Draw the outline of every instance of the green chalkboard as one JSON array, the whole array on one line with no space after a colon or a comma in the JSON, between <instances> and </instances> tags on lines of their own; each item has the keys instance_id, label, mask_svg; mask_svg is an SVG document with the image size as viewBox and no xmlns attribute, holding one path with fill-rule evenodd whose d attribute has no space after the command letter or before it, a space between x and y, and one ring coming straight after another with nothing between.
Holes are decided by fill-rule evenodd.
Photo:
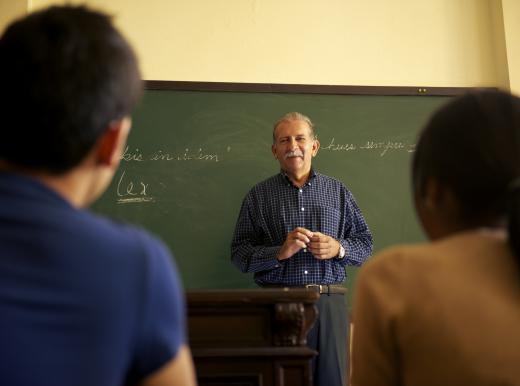
<instances>
[{"instance_id":1,"label":"green chalkboard","mask_svg":"<svg viewBox=\"0 0 520 386\"><path fill-rule=\"evenodd\" d=\"M230 262L230 241L243 197L254 184L278 172L280 168L271 153L272 123L288 111L299 111L311 117L315 123L321 148L313 164L316 170L339 179L352 191L373 234L375 251L396 243L419 241L424 239L413 212L409 180L409 166L418 131L434 109L446 101L448 96L403 96L347 95L259 92L147 90L133 117L133 128L119 169L110 187L94 206L94 210L124 221L138 224L161 237L174 253L186 288L245 288L254 286L252 276L239 272ZM350 277L354 276L355 270L350 269Z\"/></svg>"}]
</instances>

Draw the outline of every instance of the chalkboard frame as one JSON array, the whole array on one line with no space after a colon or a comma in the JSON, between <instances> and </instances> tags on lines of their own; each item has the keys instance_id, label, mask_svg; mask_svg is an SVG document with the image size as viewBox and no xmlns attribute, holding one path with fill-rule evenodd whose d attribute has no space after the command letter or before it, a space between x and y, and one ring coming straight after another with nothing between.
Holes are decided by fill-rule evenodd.
<instances>
[{"instance_id":1,"label":"chalkboard frame","mask_svg":"<svg viewBox=\"0 0 520 386\"><path fill-rule=\"evenodd\" d=\"M255 83L215 82L179 81L151 80L145 80L144 85L146 90L167 90L190 91L242 92L271 93L323 94L350 95L404 96L455 96L460 95L479 88L474 87L440 87L418 86L370 86L348 85L319 85L301 84ZM483 89L496 89L491 87Z\"/></svg>"},{"instance_id":2,"label":"chalkboard frame","mask_svg":"<svg viewBox=\"0 0 520 386\"><path fill-rule=\"evenodd\" d=\"M176 108L179 119L172 119L178 127L175 140L192 136L191 121L184 119L202 106L198 101L217 96L218 102L212 104L210 114L197 115L202 120L233 116L232 120L220 120L223 124L211 128L211 138L228 138L221 133L242 120L241 110L235 117L236 104L253 97L263 102L254 106L254 111L265 111L270 98L275 98L281 112L286 111L287 102L294 98L301 102L318 101L318 112L325 100L337 107L344 97L351 101L348 117L343 116L342 125L349 124L349 134L334 142L330 138L336 125L327 120L328 115L337 120L336 109L332 115L322 114L320 122L325 122L320 129L324 140L318 166L330 171L338 163L333 158L340 156L349 159L340 173L331 172L336 177L346 174L349 188L354 193L379 243L378 249L390 245L390 239L396 242L420 242L422 235L415 223L414 213L400 209L409 207L409 197L398 202L393 198L409 196L407 175L399 171L407 169L408 154L413 150L413 140L408 133L410 122L401 128L401 116L413 112L412 121L423 120L430 109L432 99L440 100L476 90L476 87L377 86L319 85L212 82L144 80L144 89L155 97L140 105L148 109L146 119L155 130L154 134L169 135L170 126L162 124L159 112L170 111L162 102L156 106L153 101L165 99ZM222 180L211 162L205 163L203 154L187 152L196 144L203 148L209 143L203 130L195 142L187 142L177 149L166 148L168 158L147 158L157 150L153 145L144 151L139 142L130 142L128 153L122 159L122 168L95 210L102 214L141 226L161 237L174 252L186 287L191 289L210 288L252 288L254 284L250 275L243 275L229 262L228 244L233 225L227 224L226 238L216 240L203 239L192 252L192 244L183 241L189 239L188 232L208 235L203 222L212 220L211 229L222 229L222 213L238 213L240 201L248 190L255 182L272 174L269 154L269 134L263 139L249 135L238 144L249 151L239 161L229 156L218 163L236 171L237 161L241 166L261 164L261 171L253 175L241 173L241 178L233 177L241 183L240 189L235 189L233 199L226 195L225 205L209 205L205 207L190 204L193 198L199 203L212 203L214 189L222 186ZM378 164L379 158L388 151L375 146L391 139L377 133L355 143L356 136L383 116L379 114L392 99L407 102L394 104L389 121L386 114L384 125L392 130L399 129L388 156L393 157L391 163L400 166L389 171L385 166L390 162ZM380 190L360 192L366 185L353 177L361 162L372 170L366 180L380 180L386 194L380 201L385 211L366 205ZM119 196L121 184L122 196L140 194L151 196L141 202L154 202L160 209L147 212L142 205L132 206L130 211L112 202L114 196ZM400 216L399 227L391 226L392 232L381 237L388 224L381 225L388 207ZM192 182L191 173L198 173L206 167L209 171L204 180L209 189L197 184L194 189L185 189ZM271 120L262 118L245 125L248 131L262 133L262 128L269 127ZM353 288L357 267L348 267L347 288ZM143 115L134 114L134 131L144 125ZM164 190L160 200L149 194L152 186L160 191L167 186L169 190ZM225 154L232 149L218 146L208 154ZM351 158L352 144L356 144L364 152ZM172 217L180 220L173 226L163 223L163 219ZM364 100L372 100L370 113L365 116ZM205 258L205 265L203 271L192 264ZM151 173L147 168L152 160L158 171ZM177 95L173 104L169 91ZM135 193L138 186L142 186L143 193ZM190 228L181 224L189 219ZM402 192L391 187L403 186ZM186 160L194 160L188 168ZM355 121L371 123L366 125ZM206 158L214 161L216 157Z\"/></svg>"}]
</instances>

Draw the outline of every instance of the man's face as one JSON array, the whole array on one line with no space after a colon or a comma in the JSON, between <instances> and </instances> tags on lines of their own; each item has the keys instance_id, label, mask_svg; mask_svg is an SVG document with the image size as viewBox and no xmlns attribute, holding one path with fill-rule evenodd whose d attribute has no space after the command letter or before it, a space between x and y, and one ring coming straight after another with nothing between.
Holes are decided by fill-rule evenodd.
<instances>
[{"instance_id":1,"label":"man's face","mask_svg":"<svg viewBox=\"0 0 520 386\"><path fill-rule=\"evenodd\" d=\"M309 172L311 167L311 163L312 157L316 155L320 143L311 136L311 130L309 126L305 121L299 120L291 120L289 121L282 121L275 130L275 141L272 147L273 154L279 162L282 169L289 174L298 177Z\"/></svg>"}]
</instances>

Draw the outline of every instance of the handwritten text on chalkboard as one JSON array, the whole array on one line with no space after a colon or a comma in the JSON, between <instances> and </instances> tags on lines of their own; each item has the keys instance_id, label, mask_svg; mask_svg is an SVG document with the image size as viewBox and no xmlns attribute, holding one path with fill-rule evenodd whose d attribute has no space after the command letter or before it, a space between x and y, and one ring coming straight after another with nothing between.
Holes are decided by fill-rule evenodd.
<instances>
[{"instance_id":1,"label":"handwritten text on chalkboard","mask_svg":"<svg viewBox=\"0 0 520 386\"><path fill-rule=\"evenodd\" d=\"M344 143L340 144L335 142L334 136L326 146L321 145L321 150L338 151L345 151L368 150L379 150L380 152L379 156L383 157L388 151L393 150L403 150L409 152L413 152L415 149L415 144L396 141L367 141L361 144L348 143Z\"/></svg>"},{"instance_id":2,"label":"handwritten text on chalkboard","mask_svg":"<svg viewBox=\"0 0 520 386\"><path fill-rule=\"evenodd\" d=\"M181 151L172 152L161 149L155 150L147 153L143 152L137 147L133 148L127 145L121 157L121 161L125 163L158 162L202 162L217 163L223 160L222 155L206 153L202 148L191 150L188 147ZM415 144L400 141L390 140L383 141L379 140L369 140L359 143L352 143L348 142L340 143L336 142L336 138L332 137L329 141L322 143L321 150L334 152L338 154L345 152L372 151L377 152L381 158L393 151L404 151L409 153L415 151ZM139 203L154 203L155 199L149 182L145 181L141 178L129 177L123 167L119 172L116 192L118 204ZM231 147L227 146L227 153L231 155Z\"/></svg>"},{"instance_id":3,"label":"handwritten text on chalkboard","mask_svg":"<svg viewBox=\"0 0 520 386\"><path fill-rule=\"evenodd\" d=\"M179 153L172 153L162 150L156 150L148 154L145 154L137 148L131 148L127 145L120 159L124 162L137 162L137 163L149 161L180 161L185 162L190 161L195 162L199 161L214 162L219 162L219 158L218 154L206 154L201 147L192 152L188 147ZM126 170L123 168L118 172L116 194L118 204L141 203L152 203L156 200L152 195L150 184L142 179L132 179L126 174ZM228 147L226 151L230 152L232 148Z\"/></svg>"},{"instance_id":4,"label":"handwritten text on chalkboard","mask_svg":"<svg viewBox=\"0 0 520 386\"><path fill-rule=\"evenodd\" d=\"M158 150L146 155L141 152L138 148L132 149L127 145L121 159L128 162L133 161L141 162L149 160L150 161L208 161L219 162L219 158L217 154L204 154L202 147L195 151L192 151L186 147L182 153L172 153L162 150Z\"/></svg>"}]
</instances>

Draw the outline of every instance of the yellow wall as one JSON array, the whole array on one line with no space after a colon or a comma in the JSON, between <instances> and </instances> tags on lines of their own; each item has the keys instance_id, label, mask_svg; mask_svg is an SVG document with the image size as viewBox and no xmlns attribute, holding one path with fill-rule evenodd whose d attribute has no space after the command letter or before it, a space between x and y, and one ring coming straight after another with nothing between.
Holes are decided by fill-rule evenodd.
<instances>
[{"instance_id":1,"label":"yellow wall","mask_svg":"<svg viewBox=\"0 0 520 386\"><path fill-rule=\"evenodd\" d=\"M306 0L175 0L82 0L88 4L116 14L116 21L137 48L145 79L208 81L364 85L491 86L508 87L511 57L506 55L512 36L502 9L500 0L328 0L324 1ZM62 2L53 0L31 0L31 9Z\"/></svg>"},{"instance_id":2,"label":"yellow wall","mask_svg":"<svg viewBox=\"0 0 520 386\"><path fill-rule=\"evenodd\" d=\"M492 35L490 36L491 44L494 49L492 53L494 56L494 60L496 76L496 83L495 85L505 89L509 89L509 70L507 58L507 50L505 36L504 15L502 5L502 1L491 0L489 4L489 11Z\"/></svg>"},{"instance_id":3,"label":"yellow wall","mask_svg":"<svg viewBox=\"0 0 520 386\"><path fill-rule=\"evenodd\" d=\"M519 95L520 95L520 1L516 0L502 0L504 13L505 42L507 49L507 62L509 70L510 86L511 91Z\"/></svg>"},{"instance_id":4,"label":"yellow wall","mask_svg":"<svg viewBox=\"0 0 520 386\"><path fill-rule=\"evenodd\" d=\"M14 19L24 15L27 11L28 7L28 0L0 0L0 33L2 33L6 26Z\"/></svg>"}]
</instances>

